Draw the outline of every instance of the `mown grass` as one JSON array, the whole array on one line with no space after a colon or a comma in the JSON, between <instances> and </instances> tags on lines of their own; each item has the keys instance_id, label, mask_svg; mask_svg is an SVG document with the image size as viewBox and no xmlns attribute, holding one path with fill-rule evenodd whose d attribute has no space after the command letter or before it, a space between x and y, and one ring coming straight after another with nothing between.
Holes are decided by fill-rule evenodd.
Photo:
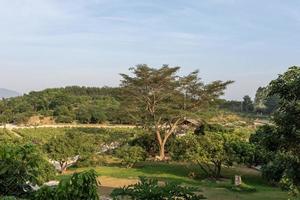
<instances>
[{"instance_id":1,"label":"mown grass","mask_svg":"<svg viewBox=\"0 0 300 200\"><path fill-rule=\"evenodd\" d=\"M163 181L173 181L180 184L189 185L200 188L208 199L215 200L263 200L267 199L284 200L288 199L287 193L280 190L279 188L270 186L260 178L260 173L254 170L242 167L230 168L224 168L222 175L225 178L220 181L215 181L204 178L202 173L199 178L193 179L188 176L191 171L199 172L196 166L187 164L171 163L146 162L135 168L110 167L106 166L93 168L100 176L100 182L101 180L101 176L105 176L117 178L135 179L141 176L152 178L156 178ZM236 174L242 175L243 182L251 186L256 188L257 192L235 192L228 189L232 186L231 179ZM70 170L69 173L86 170L92 168L76 168Z\"/></svg>"}]
</instances>

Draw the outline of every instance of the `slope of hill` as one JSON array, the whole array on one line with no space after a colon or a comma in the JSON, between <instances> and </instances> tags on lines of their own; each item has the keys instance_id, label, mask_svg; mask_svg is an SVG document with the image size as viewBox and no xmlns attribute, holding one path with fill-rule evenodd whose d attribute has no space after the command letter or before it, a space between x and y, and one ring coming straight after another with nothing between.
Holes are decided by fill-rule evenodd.
<instances>
[{"instance_id":1,"label":"slope of hill","mask_svg":"<svg viewBox=\"0 0 300 200\"><path fill-rule=\"evenodd\" d=\"M15 97L21 95L17 92L12 90L10 90L4 88L0 88L0 98L6 98Z\"/></svg>"}]
</instances>

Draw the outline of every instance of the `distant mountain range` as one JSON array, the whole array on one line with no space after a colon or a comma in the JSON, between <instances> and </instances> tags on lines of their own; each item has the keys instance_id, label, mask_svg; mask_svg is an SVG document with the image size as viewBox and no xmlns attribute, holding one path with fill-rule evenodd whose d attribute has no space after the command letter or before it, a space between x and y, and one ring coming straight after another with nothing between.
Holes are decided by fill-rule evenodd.
<instances>
[{"instance_id":1,"label":"distant mountain range","mask_svg":"<svg viewBox=\"0 0 300 200\"><path fill-rule=\"evenodd\" d=\"M21 94L15 91L3 88L0 88L0 98L6 98L15 97L20 95Z\"/></svg>"}]
</instances>

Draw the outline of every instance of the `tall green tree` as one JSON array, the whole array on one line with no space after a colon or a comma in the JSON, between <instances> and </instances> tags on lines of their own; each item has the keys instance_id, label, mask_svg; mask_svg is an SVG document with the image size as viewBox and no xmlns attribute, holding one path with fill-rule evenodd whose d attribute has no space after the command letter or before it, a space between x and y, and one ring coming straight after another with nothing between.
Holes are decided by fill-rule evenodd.
<instances>
[{"instance_id":1,"label":"tall green tree","mask_svg":"<svg viewBox=\"0 0 300 200\"><path fill-rule=\"evenodd\" d=\"M165 65L158 69L149 67L146 65L139 65L131 69L133 75L121 74L123 78L121 85L125 95L125 104L130 115L135 119L137 124L142 126L148 129L155 134L159 147L159 159L165 159L165 146L170 136L176 132L180 123L187 118L193 118L197 117L195 113L199 112L210 105L215 103L216 99L223 94L228 84L232 83L232 81L228 81L224 82L220 81L215 81L209 84L204 84L200 79L197 71L193 72L186 76L179 76L178 73L180 67L170 67Z\"/></svg>"},{"instance_id":2,"label":"tall green tree","mask_svg":"<svg viewBox=\"0 0 300 200\"><path fill-rule=\"evenodd\" d=\"M242 107L242 111L247 112L249 113L254 111L254 107L253 102L250 96L247 95L243 97Z\"/></svg>"},{"instance_id":3,"label":"tall green tree","mask_svg":"<svg viewBox=\"0 0 300 200\"><path fill-rule=\"evenodd\" d=\"M286 183L297 185L300 186L300 107L300 67L294 66L289 68L286 72L270 83L268 87L269 91L268 96L278 96L279 100L279 107L273 116L274 127L264 127L258 130L256 134L252 136L252 141L267 151L270 156L266 160L263 168L264 176L273 181L280 181ZM297 187L289 184L288 188L294 188L294 192L297 191ZM300 194L299 189L298 192Z\"/></svg>"}]
</instances>

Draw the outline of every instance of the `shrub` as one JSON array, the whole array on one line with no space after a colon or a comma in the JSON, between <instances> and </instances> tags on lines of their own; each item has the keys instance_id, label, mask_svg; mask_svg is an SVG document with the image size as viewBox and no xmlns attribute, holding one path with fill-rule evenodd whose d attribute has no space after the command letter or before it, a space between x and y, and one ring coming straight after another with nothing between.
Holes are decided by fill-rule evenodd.
<instances>
[{"instance_id":1,"label":"shrub","mask_svg":"<svg viewBox=\"0 0 300 200\"><path fill-rule=\"evenodd\" d=\"M116 150L116 156L122 160L122 164L129 168L129 167L133 167L137 162L145 161L146 157L146 153L144 149L138 146L124 146Z\"/></svg>"},{"instance_id":2,"label":"shrub","mask_svg":"<svg viewBox=\"0 0 300 200\"><path fill-rule=\"evenodd\" d=\"M137 137L131 141L130 140L130 145L133 146L139 146L146 150L145 151L151 155L155 155L159 150L159 146L158 145L155 137L153 137L153 135L148 133L144 133L142 134L141 134Z\"/></svg>"},{"instance_id":3,"label":"shrub","mask_svg":"<svg viewBox=\"0 0 300 200\"><path fill-rule=\"evenodd\" d=\"M281 188L284 190L289 192L289 195L296 197L298 196L299 198L300 194L300 188L296 185L295 184L291 178L289 178L287 174L284 174L279 183Z\"/></svg>"},{"instance_id":4,"label":"shrub","mask_svg":"<svg viewBox=\"0 0 300 200\"><path fill-rule=\"evenodd\" d=\"M30 144L5 144L0 146L0 194L5 195L14 195L18 196L24 193L24 189L29 183L33 185L39 185L53 177L55 172L53 168L43 156L41 152L34 145Z\"/></svg>"},{"instance_id":5,"label":"shrub","mask_svg":"<svg viewBox=\"0 0 300 200\"><path fill-rule=\"evenodd\" d=\"M199 191L194 188L183 187L178 185L174 183L167 183L163 185L159 184L157 180L153 179L150 179L140 178L140 182L134 185L131 185L127 187L114 189L111 195L115 200L122 199L125 197L128 197L133 200L160 200L171 199L194 200L205 199L203 195L199 195L195 194L195 192Z\"/></svg>"},{"instance_id":6,"label":"shrub","mask_svg":"<svg viewBox=\"0 0 300 200\"><path fill-rule=\"evenodd\" d=\"M97 175L95 171L93 170L89 170L91 171L87 171L73 174L72 176L62 180L57 187L52 188L48 186L45 186L38 190L34 198L36 200L45 200L43 199L52 200L58 200L62 199L71 200L99 200L99 196L97 192L97 189L100 183L97 180Z\"/></svg>"},{"instance_id":7,"label":"shrub","mask_svg":"<svg viewBox=\"0 0 300 200\"><path fill-rule=\"evenodd\" d=\"M44 186L42 187L38 190L34 196L34 200L53 200L57 199L56 196L56 187Z\"/></svg>"}]
</instances>

